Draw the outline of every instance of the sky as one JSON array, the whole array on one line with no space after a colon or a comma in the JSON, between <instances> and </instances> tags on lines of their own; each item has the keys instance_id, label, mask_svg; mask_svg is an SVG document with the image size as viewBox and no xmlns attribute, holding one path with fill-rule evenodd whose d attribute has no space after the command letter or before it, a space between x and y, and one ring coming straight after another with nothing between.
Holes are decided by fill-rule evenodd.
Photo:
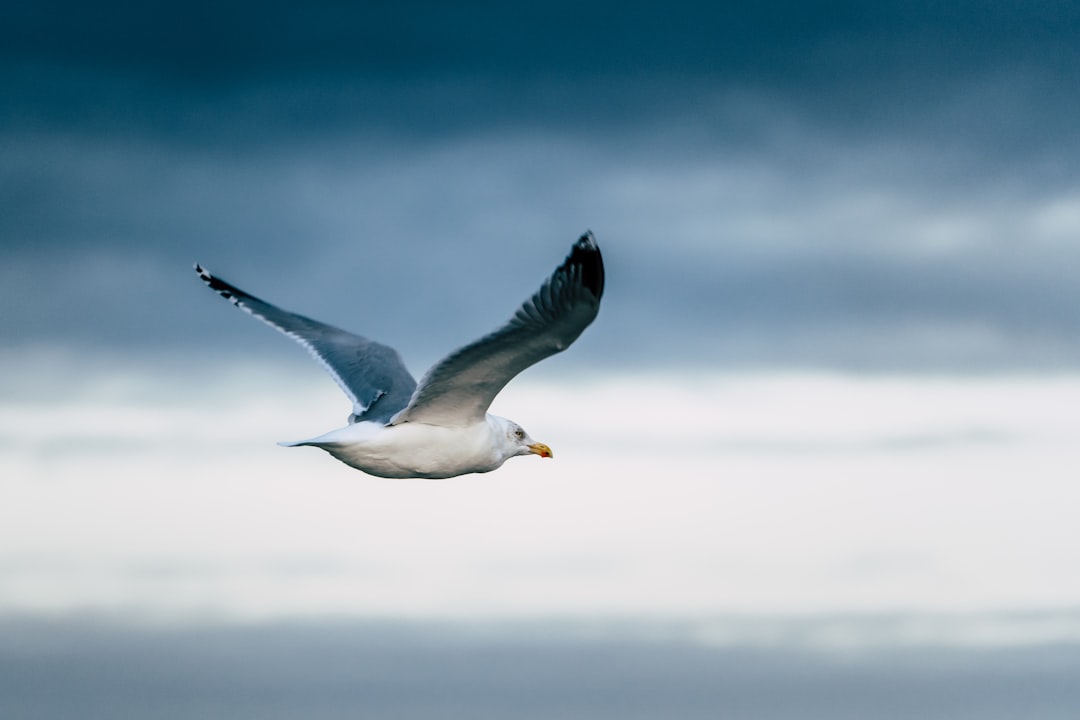
<instances>
[{"instance_id":1,"label":"sky","mask_svg":"<svg viewBox=\"0 0 1080 720\"><path fill-rule=\"evenodd\" d=\"M446 350L499 323L586 227L598 234L611 271L610 310L568 364L636 369L672 366L920 370L1070 370L1077 364L1073 235L1078 219L1073 36L1080 14L1070 3L839 3L773 3L759 7L553 2L529 9L482 2L451 10L440 3L279 5L97 5L92 9L62 2L5 8L0 65L6 89L0 116L3 262L1 330L12 350L30 347L172 355L237 332L183 272L195 260L251 290L400 347L420 372ZM393 296L395 312L375 312L371 299ZM233 342L221 352L243 354L247 345ZM462 279L482 275L484 293ZM426 311L435 295L444 313Z\"/></svg>"},{"instance_id":2,"label":"sky","mask_svg":"<svg viewBox=\"0 0 1080 720\"><path fill-rule=\"evenodd\" d=\"M418 663L449 632L454 653L474 652L477 637L503 637L519 660L538 647L531 622L563 627L558 653L595 652L611 660L655 641L695 669L689 696L706 715L720 702L707 680L750 653L761 660L761 688L779 682L794 699L823 652L856 647L882 677L907 678L870 699L921 687L920 654L946 645L991 679L1005 656L1022 673L1072 664L1080 631L1075 520L1080 394L1080 131L1079 6L1064 2L780 2L753 5L612 2L484 3L71 3L58 0L0 7L0 606L2 634L21 642L0 661L40 679L68 663L90 673L81 656L48 654L66 638L136 665L153 637L179 624L219 638L239 679L250 661L242 630L256 624L269 647L302 649L319 664L323 623L374 642L388 631ZM500 325L589 229L603 249L608 278L601 315L572 347L511 382L493 407L554 448L555 460L514 459L496 473L442 482L395 482L366 477L313 450L275 446L344 424L349 403L305 352L209 293L191 270L194 261L262 298L397 347L416 376L449 351ZM955 686L974 717L988 717L993 681ZM956 696L933 699L904 716L955 717ZM751 691L743 717L783 717L786 709ZM862 688L843 655L826 682ZM1067 691L1047 691L1044 718L1070 706ZM187 669L183 639L167 638L180 660L169 673ZM595 682L634 684L616 669ZM592 716L628 716L613 703ZM843 708L820 706L821 717L845 717ZM391 702L381 712L424 712ZM25 698L44 717L42 697Z\"/></svg>"}]
</instances>

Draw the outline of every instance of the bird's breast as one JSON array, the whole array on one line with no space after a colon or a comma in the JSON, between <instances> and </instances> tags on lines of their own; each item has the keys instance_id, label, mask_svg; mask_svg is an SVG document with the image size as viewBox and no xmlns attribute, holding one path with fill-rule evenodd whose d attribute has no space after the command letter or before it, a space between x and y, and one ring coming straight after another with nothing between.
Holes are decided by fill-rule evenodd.
<instances>
[{"instance_id":1,"label":"bird's breast","mask_svg":"<svg viewBox=\"0 0 1080 720\"><path fill-rule=\"evenodd\" d=\"M332 440L318 445L341 461L364 472L381 477L441 479L468 473L487 472L501 466L504 459L493 451L490 430L486 424L457 428L450 428L411 422L397 425L351 429L364 423L358 423L335 433Z\"/></svg>"}]
</instances>

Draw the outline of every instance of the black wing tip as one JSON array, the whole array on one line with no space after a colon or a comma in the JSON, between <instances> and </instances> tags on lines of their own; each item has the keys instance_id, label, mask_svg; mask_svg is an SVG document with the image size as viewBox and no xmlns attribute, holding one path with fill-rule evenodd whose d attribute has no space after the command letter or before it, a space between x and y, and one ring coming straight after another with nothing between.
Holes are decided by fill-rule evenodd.
<instances>
[{"instance_id":1,"label":"black wing tip","mask_svg":"<svg viewBox=\"0 0 1080 720\"><path fill-rule=\"evenodd\" d=\"M237 288L211 274L209 271L198 263L194 263L194 267L195 271L207 286L227 299L236 303L239 297L245 294Z\"/></svg>"},{"instance_id":2,"label":"black wing tip","mask_svg":"<svg viewBox=\"0 0 1080 720\"><path fill-rule=\"evenodd\" d=\"M214 283L221 282L204 267L200 264L196 262L193 266L195 271L203 281L212 287L213 287Z\"/></svg>"},{"instance_id":3,"label":"black wing tip","mask_svg":"<svg viewBox=\"0 0 1080 720\"><path fill-rule=\"evenodd\" d=\"M602 297L604 286L604 271L601 253L593 233L588 230L575 243L571 253L564 264L563 268L579 267L581 271L581 282L598 300Z\"/></svg>"}]
</instances>

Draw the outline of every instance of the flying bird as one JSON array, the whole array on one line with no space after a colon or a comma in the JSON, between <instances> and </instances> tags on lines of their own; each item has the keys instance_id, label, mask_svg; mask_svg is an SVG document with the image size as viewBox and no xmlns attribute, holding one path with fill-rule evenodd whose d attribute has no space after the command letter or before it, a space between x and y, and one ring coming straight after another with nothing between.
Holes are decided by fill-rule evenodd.
<instances>
[{"instance_id":1,"label":"flying bird","mask_svg":"<svg viewBox=\"0 0 1080 720\"><path fill-rule=\"evenodd\" d=\"M204 282L213 290L243 310L301 343L325 368L353 403L348 425L309 440L278 443L284 446L315 446L350 466L379 477L440 479L495 470L511 457L533 454L549 459L554 455L548 446L535 440L517 423L487 412L499 390L523 370L568 347L597 316L604 287L604 271L600 250L591 232L586 232L573 246L567 258L501 328L453 352L434 365L417 384L394 348L306 317L288 312L253 296L215 276L197 263L194 268Z\"/></svg>"}]
</instances>

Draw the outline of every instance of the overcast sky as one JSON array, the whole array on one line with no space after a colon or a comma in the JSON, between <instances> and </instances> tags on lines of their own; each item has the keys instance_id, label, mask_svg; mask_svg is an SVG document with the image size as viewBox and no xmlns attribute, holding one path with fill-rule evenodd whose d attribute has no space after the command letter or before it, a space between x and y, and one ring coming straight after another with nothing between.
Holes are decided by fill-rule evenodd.
<instances>
[{"instance_id":1,"label":"overcast sky","mask_svg":"<svg viewBox=\"0 0 1080 720\"><path fill-rule=\"evenodd\" d=\"M352 588L358 566L409 567L374 595L272 593L282 613L348 607L381 613L500 606L512 613L579 610L612 602L628 611L735 609L1052 606L1080 596L1071 575L1032 569L1068 566L1078 552L1057 509L1072 503L1076 383L1080 193L1078 9L1071 3L792 3L742 7L611 3L477 4L135 5L42 3L4 6L0 20L0 184L0 372L2 466L8 481L9 608L114 606L143 581L138 566L198 568L210 604L243 614L263 611L216 563L245 568L284 552L329 569L326 588ZM302 350L209 293L190 268L196 260L256 295L399 347L417 376L444 353L500 324L547 276L586 227L595 231L607 262L608 289L599 318L569 351L530 370L499 397L495 407L556 449L553 464L509 463L498 479L542 477L585 493L573 503L556 492L528 501L536 536L493 547L485 534L465 536L433 506L460 566L438 595L417 600L408 589L431 569L424 532L384 557L380 543L400 532L397 503L427 503L449 491L467 525L504 534L508 498L490 492L487 477L453 491L377 485L321 456L273 447L273 441L313 436L344 421L345 399ZM252 495L275 517L281 497L309 510L284 548L273 524L249 516L251 545L234 557L221 549ZM498 571L504 553L556 571L568 592L521 597ZM199 514L223 487L231 501L197 543L179 505ZM296 477L331 483L344 511L328 535L319 493L308 497ZM72 559L120 581L108 592L63 570ZM151 605L195 602L164 582L145 595ZM845 498L819 516L800 513L802 495ZM968 537L1004 553L996 569L971 558ZM372 513L374 496L389 504L363 527L374 542L356 546L357 512ZM644 541L678 565L627 563ZM742 582L697 585L700 562ZM996 489L979 513L966 508L975 487ZM580 508L553 529L544 506ZM806 562L835 568L806 585ZM582 556L607 572L575 576ZM1026 543L996 530L1017 521ZM608 535L594 537L594 513L604 516ZM874 369L877 384L844 373ZM940 574L962 579L943 594ZM613 496L631 505L607 514Z\"/></svg>"},{"instance_id":2,"label":"overcast sky","mask_svg":"<svg viewBox=\"0 0 1080 720\"><path fill-rule=\"evenodd\" d=\"M271 349L279 339L214 303L189 270L195 259L255 294L399 346L416 374L443 352L499 324L560 260L580 231L594 229L609 265L609 293L603 315L563 367L787 367L975 370L1076 368L1080 199L1077 129L1080 12L1073 3L791 2L742 7L640 3L473 3L462 9L435 2L285 5L9 3L0 13L0 144L0 327L8 351L44 346L77 352L182 353L205 362L207 349L228 354Z\"/></svg>"},{"instance_id":3,"label":"overcast sky","mask_svg":"<svg viewBox=\"0 0 1080 720\"><path fill-rule=\"evenodd\" d=\"M0 4L0 708L24 715L263 717L289 707L310 718L355 715L357 708L414 718L455 707L468 717L654 717L673 708L684 717L868 717L1072 717L1078 628L1080 371L1080 3L1063 1L678 3L599 2L139 3L43 1ZM494 408L554 447L557 459L517 458L496 473L439 483L379 481L311 450L274 446L343 424L348 403L303 351L209 293L190 268L195 260L255 295L398 347L414 373L505 320L562 259L584 229L594 230L607 262L607 290L599 318L567 352L532 369L500 395Z\"/></svg>"}]
</instances>

